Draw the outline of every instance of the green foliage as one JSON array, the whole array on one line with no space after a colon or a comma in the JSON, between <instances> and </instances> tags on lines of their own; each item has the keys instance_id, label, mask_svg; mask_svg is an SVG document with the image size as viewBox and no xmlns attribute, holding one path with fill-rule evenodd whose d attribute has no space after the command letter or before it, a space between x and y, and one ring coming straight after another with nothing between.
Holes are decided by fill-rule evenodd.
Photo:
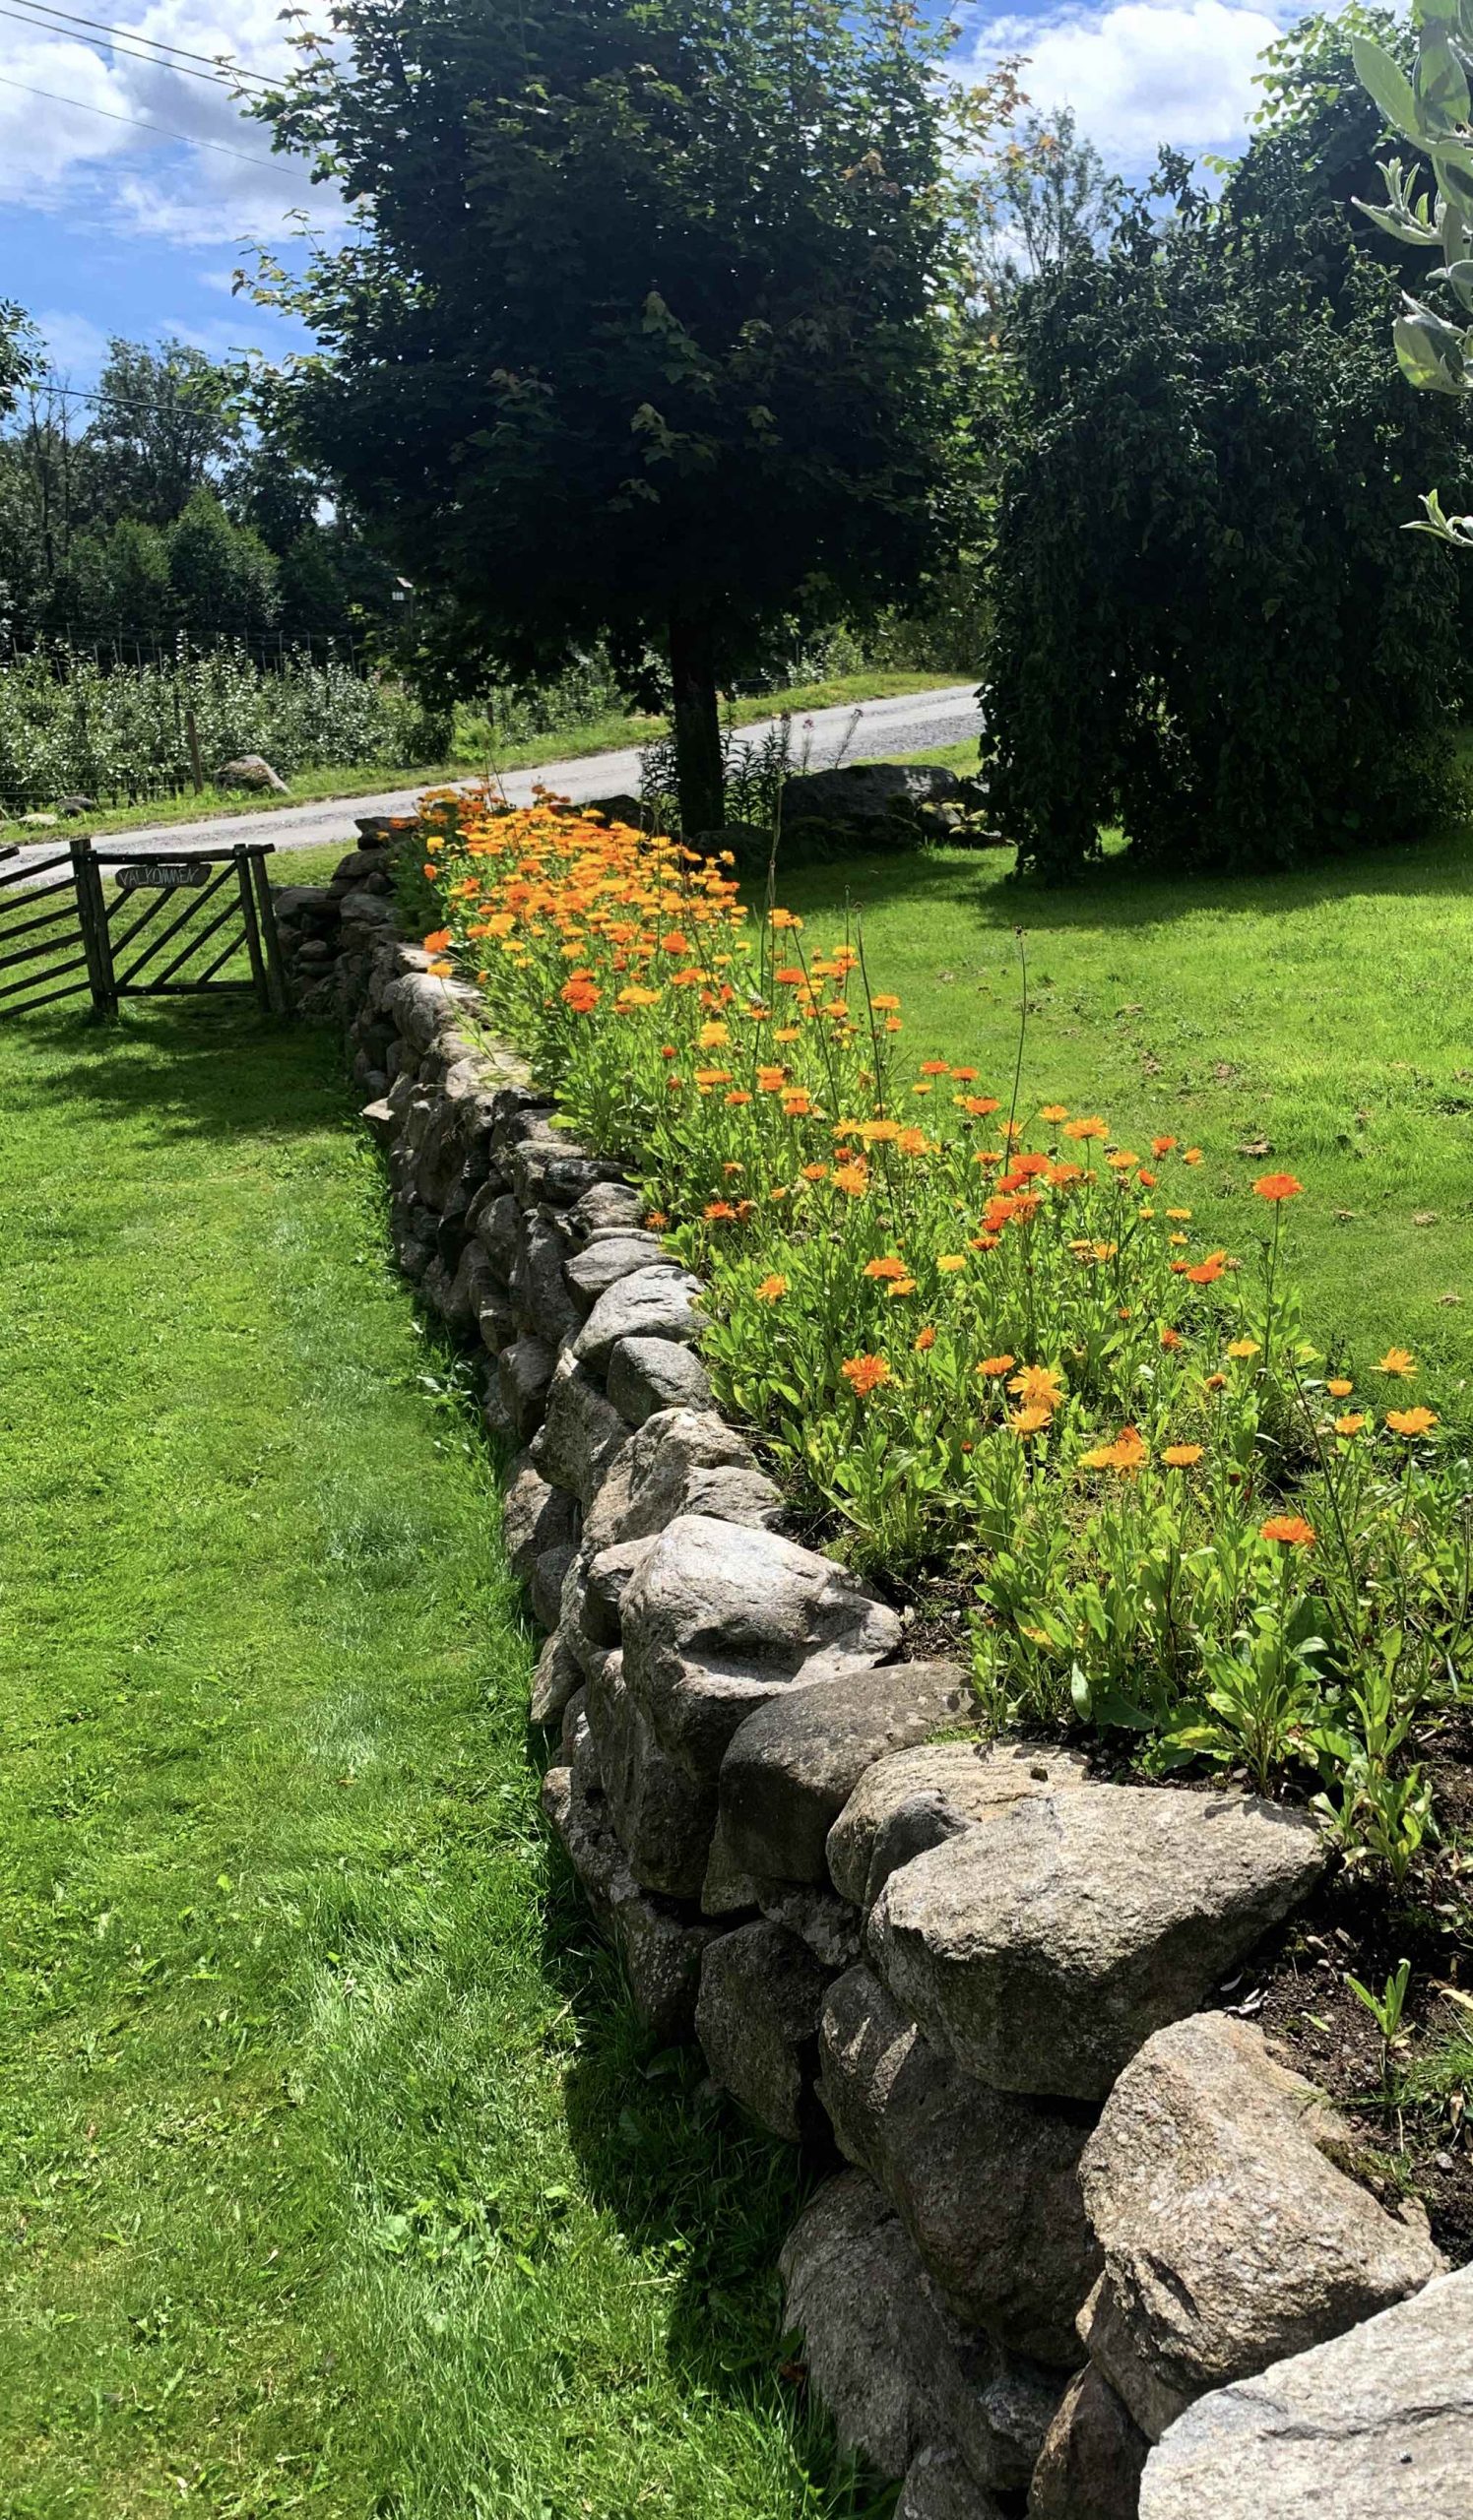
<instances>
[{"instance_id":1,"label":"green foliage","mask_svg":"<svg viewBox=\"0 0 1473 2520\"><path fill-rule=\"evenodd\" d=\"M24 311L12 302L0 299L0 418L13 408L17 392L24 383L33 364L33 348Z\"/></svg>"},{"instance_id":2,"label":"green foliage","mask_svg":"<svg viewBox=\"0 0 1473 2520\"><path fill-rule=\"evenodd\" d=\"M996 815L1027 867L1061 875L1098 855L1102 826L1121 824L1137 854L1170 868L1294 864L1325 850L1403 836L1436 797L1426 750L1457 694L1461 595L1454 572L1401 534L1406 475L1462 466L1467 444L1460 408L1440 400L1409 413L1383 341L1395 278L1378 252L1360 250L1343 204L1376 140L1376 111L1348 81L1349 37L1318 23L1276 51L1260 130L1215 205L1189 187L1185 166L1165 159L1152 196L1128 210L1108 254L1075 258L1023 291L1011 328L1021 386L1020 448L1004 484L997 533L989 724Z\"/></svg>"},{"instance_id":3,"label":"green foliage","mask_svg":"<svg viewBox=\"0 0 1473 2520\"><path fill-rule=\"evenodd\" d=\"M717 779L715 688L742 668L770 619L796 611L818 623L908 592L945 548L946 491L958 479L964 439L935 298L947 253L938 57L945 39L885 0L551 0L532 11L511 0L446 18L350 0L339 20L351 77L309 47L288 91L262 106L281 141L312 153L361 210L364 225L347 246L317 255L302 285L267 282L313 325L324 352L298 369L292 423L440 604L428 639L434 662L465 689L491 668L517 678L553 671L605 636L643 699L646 652L671 647L684 772L701 752L708 804Z\"/></svg>"}]
</instances>

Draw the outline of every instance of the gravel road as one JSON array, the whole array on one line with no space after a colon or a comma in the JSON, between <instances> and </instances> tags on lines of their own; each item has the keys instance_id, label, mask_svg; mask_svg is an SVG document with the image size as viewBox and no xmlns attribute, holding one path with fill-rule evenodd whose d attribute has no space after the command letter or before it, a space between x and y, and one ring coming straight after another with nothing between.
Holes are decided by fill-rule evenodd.
<instances>
[{"instance_id":1,"label":"gravel road","mask_svg":"<svg viewBox=\"0 0 1473 2520\"><path fill-rule=\"evenodd\" d=\"M818 711L795 724L796 751L806 747L809 769L818 770L841 758L847 761L883 759L977 738L982 723L974 686L964 685ZM169 824L109 835L102 844L109 850L140 853L265 840L284 851L352 842L355 815L411 811L419 789L413 787L382 793ZM503 785L511 802L530 802L535 782L574 800L638 790L639 752L628 748L508 775ZM77 827L64 825L22 853L30 860L52 851ZM741 730L743 739L760 742L771 721Z\"/></svg>"}]
</instances>

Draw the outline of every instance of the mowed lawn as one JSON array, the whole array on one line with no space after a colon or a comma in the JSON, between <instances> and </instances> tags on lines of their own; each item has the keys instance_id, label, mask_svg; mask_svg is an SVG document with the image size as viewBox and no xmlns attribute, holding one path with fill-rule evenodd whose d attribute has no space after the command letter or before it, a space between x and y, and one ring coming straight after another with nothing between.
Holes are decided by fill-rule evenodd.
<instances>
[{"instance_id":1,"label":"mowed lawn","mask_svg":"<svg viewBox=\"0 0 1473 2520\"><path fill-rule=\"evenodd\" d=\"M1126 1146L1168 1133L1204 1150L1189 1192L1203 1239L1247 1255L1266 1224L1250 1183L1267 1168L1291 1168L1306 1186L1285 1220L1309 1333L1363 1368L1396 1342L1422 1358L1420 1394L1473 1426L1473 835L1459 833L1424 850L1340 860L1304 874L1214 882L1142 880L1120 859L1068 890L1008 881L1013 853L948 850L779 873L779 898L809 920L805 943L829 942L859 913L871 984L903 995L902 1050L911 1075L928 1056L978 1066L988 1090L1009 1100L1027 957L1022 1115L1053 1100L1108 1117Z\"/></svg>"},{"instance_id":2,"label":"mowed lawn","mask_svg":"<svg viewBox=\"0 0 1473 2520\"><path fill-rule=\"evenodd\" d=\"M498 1552L492 1480L467 1410L385 1267L377 1174L354 1137L335 1040L201 1004L135 1012L109 1037L77 1018L0 1024L0 2508L8 2520L320 2512L334 2520L783 2520L866 2509L782 2380L774 2261L798 2199L793 2162L704 2096L689 2057L652 2054L544 1843L524 1715L530 1648Z\"/></svg>"}]
</instances>

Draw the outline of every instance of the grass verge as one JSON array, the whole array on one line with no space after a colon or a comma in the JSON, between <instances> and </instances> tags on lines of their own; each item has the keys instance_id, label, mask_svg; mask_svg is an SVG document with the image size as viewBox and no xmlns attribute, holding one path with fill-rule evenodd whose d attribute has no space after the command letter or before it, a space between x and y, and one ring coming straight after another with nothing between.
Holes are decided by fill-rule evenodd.
<instances>
[{"instance_id":1,"label":"grass verge","mask_svg":"<svg viewBox=\"0 0 1473 2520\"><path fill-rule=\"evenodd\" d=\"M0 1479L0 2131L9 2205L0 2286L0 2468L7 2520L207 2511L216 2520L319 2511L337 2520L806 2520L867 2506L813 2438L779 2376L773 2259L797 2201L793 2162L705 2098L686 2056L651 2054L545 1847L523 1721L529 1645L498 1550L492 1482L453 1380L383 1267L377 1177L349 1128L334 1044L225 1006L132 1011L112 1035L43 1017L0 1028L0 1164L7 1257Z\"/></svg>"}]
</instances>

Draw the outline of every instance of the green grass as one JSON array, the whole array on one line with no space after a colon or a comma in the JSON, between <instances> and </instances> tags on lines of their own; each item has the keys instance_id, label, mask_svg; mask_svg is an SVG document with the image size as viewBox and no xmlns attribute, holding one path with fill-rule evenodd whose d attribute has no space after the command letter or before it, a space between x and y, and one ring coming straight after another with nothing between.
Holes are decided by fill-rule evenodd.
<instances>
[{"instance_id":1,"label":"green grass","mask_svg":"<svg viewBox=\"0 0 1473 2520\"><path fill-rule=\"evenodd\" d=\"M650 2053L543 1837L524 1715L530 1646L499 1556L492 1480L461 1402L384 1267L377 1176L355 1141L331 1040L204 1004L132 1012L110 1038L77 1019L0 1025L0 1181L6 1210L0 1469L0 2150L6 2205L0 2276L0 2504L9 2520L204 2512L219 2520L314 2511L346 2520L785 2520L858 2506L799 2423L780 2377L772 2263L797 2200L793 2161L704 2098L688 2058Z\"/></svg>"},{"instance_id":2,"label":"green grass","mask_svg":"<svg viewBox=\"0 0 1473 2520\"><path fill-rule=\"evenodd\" d=\"M354 769L310 769L293 774L288 794L253 795L207 785L203 791L106 810L82 822L56 826L61 837L83 828L98 836L259 811L278 811L292 805L374 794L417 785L428 786L483 771L487 765L485 724L464 709L458 719L456 751L452 761L429 765L380 764ZM593 720L490 750L490 767L503 774L641 746L665 734L668 723L661 717L611 712ZM951 686L959 677L905 670L876 670L797 686L759 697L742 697L728 705L728 721L741 727L789 711L798 716L823 708ZM0 815L0 844L33 843L50 835Z\"/></svg>"},{"instance_id":3,"label":"green grass","mask_svg":"<svg viewBox=\"0 0 1473 2520\"><path fill-rule=\"evenodd\" d=\"M1307 1187L1286 1221L1310 1332L1364 1366L1395 1341L1424 1358L1423 1393L1473 1425L1473 1037L1464 978L1473 957L1473 838L1458 830L1419 850L1337 860L1304 873L1222 881L1142 879L1118 858L1068 890L1011 881L1012 853L945 851L781 873L778 897L812 920L815 939L833 934L848 898L860 913L872 982L902 992L907 1059L940 1056L980 1067L989 1090L1008 1097L1018 1038L1021 970L1014 927L1024 929L1029 982L1022 1109L1058 1098L1076 1110L1102 1110L1128 1145L1168 1132L1204 1149L1193 1199L1205 1236L1246 1252L1264 1224L1250 1182L1271 1166L1295 1170Z\"/></svg>"}]
</instances>

